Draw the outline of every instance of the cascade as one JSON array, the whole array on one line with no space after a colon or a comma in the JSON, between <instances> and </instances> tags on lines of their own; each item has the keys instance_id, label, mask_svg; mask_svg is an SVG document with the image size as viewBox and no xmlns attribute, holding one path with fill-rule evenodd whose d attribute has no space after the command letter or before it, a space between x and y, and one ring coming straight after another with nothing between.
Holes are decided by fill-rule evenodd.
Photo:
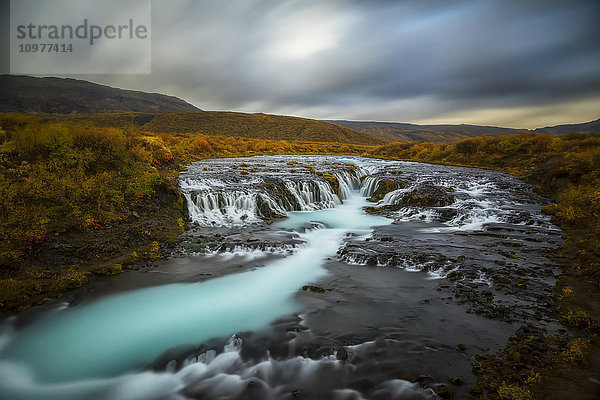
<instances>
[{"instance_id":1,"label":"cascade","mask_svg":"<svg viewBox=\"0 0 600 400\"><path fill-rule=\"evenodd\" d=\"M282 216L291 211L312 211L333 208L351 196L352 191L361 188L360 176L366 172L362 169L353 167L350 171L339 168L326 172L335 177L339 185L337 192L321 175L313 174L298 176L292 172L287 176L270 176L263 174L261 178L253 177L246 179L234 179L229 174L222 178L212 177L183 176L179 183L183 196L186 201L189 221L205 226L235 226L258 223L265 219Z\"/></svg>"}]
</instances>

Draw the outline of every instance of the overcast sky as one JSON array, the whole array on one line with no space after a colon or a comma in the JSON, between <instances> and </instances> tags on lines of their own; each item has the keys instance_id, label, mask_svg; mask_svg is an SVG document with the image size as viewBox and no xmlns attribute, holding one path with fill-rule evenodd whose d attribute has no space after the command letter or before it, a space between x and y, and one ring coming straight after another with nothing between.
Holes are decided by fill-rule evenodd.
<instances>
[{"instance_id":1,"label":"overcast sky","mask_svg":"<svg viewBox=\"0 0 600 400\"><path fill-rule=\"evenodd\" d=\"M166 93L179 97L205 110L228 110L284 114L326 119L374 120L425 123L471 123L523 128L588 121L600 117L600 0L553 0L375 1L311 1L253 0L241 1L153 0L152 6L152 74L147 76L79 76L84 79L125 88Z\"/></svg>"}]
</instances>

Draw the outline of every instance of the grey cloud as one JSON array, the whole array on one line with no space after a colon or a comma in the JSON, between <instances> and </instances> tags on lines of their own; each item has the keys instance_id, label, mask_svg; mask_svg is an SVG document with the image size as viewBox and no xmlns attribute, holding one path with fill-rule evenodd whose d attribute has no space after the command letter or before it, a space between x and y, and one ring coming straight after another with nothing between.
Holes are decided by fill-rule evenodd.
<instances>
[{"instance_id":1,"label":"grey cloud","mask_svg":"<svg viewBox=\"0 0 600 400\"><path fill-rule=\"evenodd\" d=\"M322 115L377 119L395 114L394 120L422 119L449 112L485 107L536 106L600 96L600 3L596 1L448 1L244 1L240 2L155 0L153 4L153 73L150 77L96 76L92 80L124 87L166 92L183 98L202 108L269 112L305 110L318 117ZM303 57L310 49L292 49L293 44L301 48L306 37L309 44L323 49ZM419 103L428 98L426 110L405 106L410 102Z\"/></svg>"}]
</instances>

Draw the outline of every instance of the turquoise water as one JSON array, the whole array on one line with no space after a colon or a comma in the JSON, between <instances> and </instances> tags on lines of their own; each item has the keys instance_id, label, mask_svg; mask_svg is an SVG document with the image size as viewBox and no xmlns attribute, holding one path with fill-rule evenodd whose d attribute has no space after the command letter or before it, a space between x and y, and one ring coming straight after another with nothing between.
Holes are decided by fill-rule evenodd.
<instances>
[{"instance_id":1,"label":"turquoise water","mask_svg":"<svg viewBox=\"0 0 600 400\"><path fill-rule=\"evenodd\" d=\"M294 254L255 270L226 276L200 283L173 284L143 289L105 297L88 304L54 310L22 330L3 333L0 337L0 398L21 399L137 398L143 394L159 395L163 389L170 393L181 383L169 373L140 372L142 368L155 360L168 349L187 344L199 344L211 338L227 336L237 332L261 329L278 317L300 311L300 305L294 298L294 294L304 285L326 274L323 264L326 258L335 255L346 233L368 233L370 227L390 223L387 219L366 214L361 210L366 201L355 192L337 208L308 212L293 212L279 225L283 229L295 229L307 244ZM301 233L300 228L313 222L320 223L322 227Z\"/></svg>"}]
</instances>

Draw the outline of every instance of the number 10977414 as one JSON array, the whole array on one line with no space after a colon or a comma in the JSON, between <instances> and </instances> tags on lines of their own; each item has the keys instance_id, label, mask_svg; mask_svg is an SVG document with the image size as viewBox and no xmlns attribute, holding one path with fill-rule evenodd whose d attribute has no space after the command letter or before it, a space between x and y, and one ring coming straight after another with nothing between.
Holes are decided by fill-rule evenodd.
<instances>
[{"instance_id":1,"label":"number 10977414","mask_svg":"<svg viewBox=\"0 0 600 400\"><path fill-rule=\"evenodd\" d=\"M43 43L39 44L23 43L19 45L19 52L24 53L41 53L45 52L64 53L69 53L73 52L73 44L61 44Z\"/></svg>"}]
</instances>

